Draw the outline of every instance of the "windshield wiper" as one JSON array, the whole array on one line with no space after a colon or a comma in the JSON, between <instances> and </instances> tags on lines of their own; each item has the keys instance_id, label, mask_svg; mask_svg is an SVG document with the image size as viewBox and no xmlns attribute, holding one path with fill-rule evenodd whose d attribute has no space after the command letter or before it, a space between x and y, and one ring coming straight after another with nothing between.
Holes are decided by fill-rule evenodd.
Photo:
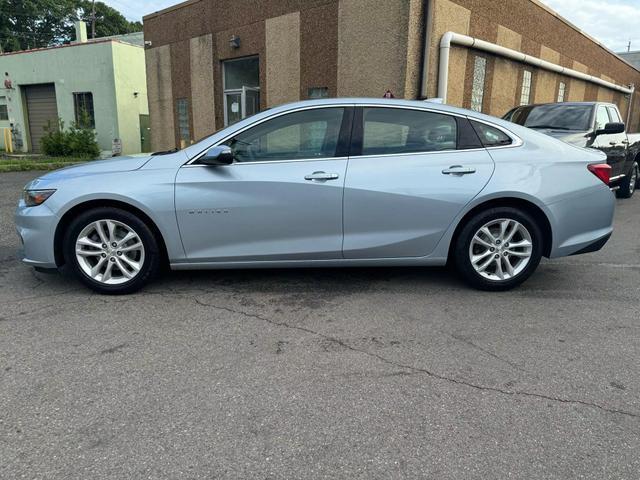
<instances>
[{"instance_id":1,"label":"windshield wiper","mask_svg":"<svg viewBox=\"0 0 640 480\"><path fill-rule=\"evenodd\" d=\"M566 127L555 126L553 125L533 125L531 126L527 126L527 128L538 129L544 129L563 130L574 130L574 129Z\"/></svg>"},{"instance_id":2,"label":"windshield wiper","mask_svg":"<svg viewBox=\"0 0 640 480\"><path fill-rule=\"evenodd\" d=\"M160 151L151 153L151 156L164 155L175 153L179 151L179 149L177 148L172 148L174 149L164 151Z\"/></svg>"}]
</instances>

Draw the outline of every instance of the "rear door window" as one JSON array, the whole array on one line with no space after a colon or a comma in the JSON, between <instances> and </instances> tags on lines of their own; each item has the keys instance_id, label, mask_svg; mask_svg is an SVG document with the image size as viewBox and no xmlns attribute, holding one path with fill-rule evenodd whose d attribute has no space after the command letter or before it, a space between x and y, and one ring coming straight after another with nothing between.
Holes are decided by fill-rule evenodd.
<instances>
[{"instance_id":1,"label":"rear door window","mask_svg":"<svg viewBox=\"0 0 640 480\"><path fill-rule=\"evenodd\" d=\"M444 114L409 109L374 107L364 107L363 112L362 155L382 155L455 150L457 146L457 125L454 117Z\"/></svg>"}]
</instances>

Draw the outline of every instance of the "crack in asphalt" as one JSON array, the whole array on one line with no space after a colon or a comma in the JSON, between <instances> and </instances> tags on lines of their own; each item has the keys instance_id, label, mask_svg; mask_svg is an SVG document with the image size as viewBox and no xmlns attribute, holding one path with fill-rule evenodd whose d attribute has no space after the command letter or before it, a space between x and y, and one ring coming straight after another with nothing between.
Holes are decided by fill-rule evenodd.
<instances>
[{"instance_id":1,"label":"crack in asphalt","mask_svg":"<svg viewBox=\"0 0 640 480\"><path fill-rule=\"evenodd\" d=\"M285 322L278 322L262 315L247 312L224 306L204 302L197 298L193 298L196 304L236 314L266 322L272 325L289 329L296 330L320 337L328 341L341 346L346 349L363 354L376 359L386 364L415 373L421 373L430 377L450 383L468 387L476 390L492 392L510 396L521 396L534 398L566 404L580 405L595 408L608 413L618 414L640 419L640 414L618 409L610 408L596 403L573 399L568 399L519 390L506 390L494 387L475 384L464 380L460 380L439 374L425 368L405 364L391 360L381 355L353 346L338 338L305 327L293 325Z\"/></svg>"},{"instance_id":2,"label":"crack in asphalt","mask_svg":"<svg viewBox=\"0 0 640 480\"><path fill-rule=\"evenodd\" d=\"M501 357L489 350L484 348L465 338L464 336L456 334L450 334L443 332L451 337L457 341L461 342L470 346L501 362L506 364L517 370L522 372L529 373L529 372L517 364Z\"/></svg>"}]
</instances>

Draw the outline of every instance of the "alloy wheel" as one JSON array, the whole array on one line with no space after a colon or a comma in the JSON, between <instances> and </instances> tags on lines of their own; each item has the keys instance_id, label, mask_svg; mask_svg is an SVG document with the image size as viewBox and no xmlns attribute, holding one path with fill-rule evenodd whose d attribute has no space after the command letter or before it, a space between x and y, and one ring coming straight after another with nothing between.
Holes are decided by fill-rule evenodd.
<instances>
[{"instance_id":1,"label":"alloy wheel","mask_svg":"<svg viewBox=\"0 0 640 480\"><path fill-rule=\"evenodd\" d=\"M629 193L632 194L634 193L638 179L638 168L639 168L636 164L632 169L632 170L629 187Z\"/></svg>"},{"instance_id":2,"label":"alloy wheel","mask_svg":"<svg viewBox=\"0 0 640 480\"><path fill-rule=\"evenodd\" d=\"M469 248L469 256L471 264L477 273L487 279L494 281L504 281L515 277L525 269L531 258L533 249L532 236L525 226L513 219L502 218L490 221L481 227L472 238Z\"/></svg>"},{"instance_id":3,"label":"alloy wheel","mask_svg":"<svg viewBox=\"0 0 640 480\"><path fill-rule=\"evenodd\" d=\"M113 285L125 283L137 276L141 269L145 258L145 249L140 237L130 226L116 220L105 219L92 222L81 231L76 241L75 253L78 264L86 275L99 283Z\"/></svg>"}]
</instances>

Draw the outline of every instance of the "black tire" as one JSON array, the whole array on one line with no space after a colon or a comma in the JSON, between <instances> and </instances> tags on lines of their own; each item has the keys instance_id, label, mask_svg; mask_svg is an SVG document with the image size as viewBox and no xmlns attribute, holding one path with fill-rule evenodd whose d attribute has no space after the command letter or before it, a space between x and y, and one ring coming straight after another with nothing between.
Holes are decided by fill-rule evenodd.
<instances>
[{"instance_id":1,"label":"black tire","mask_svg":"<svg viewBox=\"0 0 640 480\"><path fill-rule=\"evenodd\" d=\"M135 215L125 210L112 207L100 207L83 212L71 222L66 231L63 240L63 252L67 269L86 286L99 293L117 295L134 293L143 287L157 275L163 262L157 239L147 224ZM76 242L81 232L93 222L107 219L122 223L134 230L144 247L144 259L140 268L136 275L129 280L118 284L105 284L90 277L80 265L76 256Z\"/></svg>"},{"instance_id":2,"label":"black tire","mask_svg":"<svg viewBox=\"0 0 640 480\"><path fill-rule=\"evenodd\" d=\"M543 253L543 236L540 228L534 218L525 211L518 208L508 207L496 207L479 212L467 221L458 234L453 247L453 260L458 272L466 283L477 289L491 291L502 291L511 289L521 284L536 270ZM470 250L472 239L481 228L492 221L501 219L515 220L525 227L531 238L531 251L528 264L518 273L512 277L504 280L493 280L485 277L476 271L470 257ZM494 255L490 254L488 258Z\"/></svg>"},{"instance_id":3,"label":"black tire","mask_svg":"<svg viewBox=\"0 0 640 480\"><path fill-rule=\"evenodd\" d=\"M634 193L639 180L640 174L640 169L638 163L634 162L631 168L628 173L623 179L620 184L620 188L616 191L618 198L631 198Z\"/></svg>"}]
</instances>

